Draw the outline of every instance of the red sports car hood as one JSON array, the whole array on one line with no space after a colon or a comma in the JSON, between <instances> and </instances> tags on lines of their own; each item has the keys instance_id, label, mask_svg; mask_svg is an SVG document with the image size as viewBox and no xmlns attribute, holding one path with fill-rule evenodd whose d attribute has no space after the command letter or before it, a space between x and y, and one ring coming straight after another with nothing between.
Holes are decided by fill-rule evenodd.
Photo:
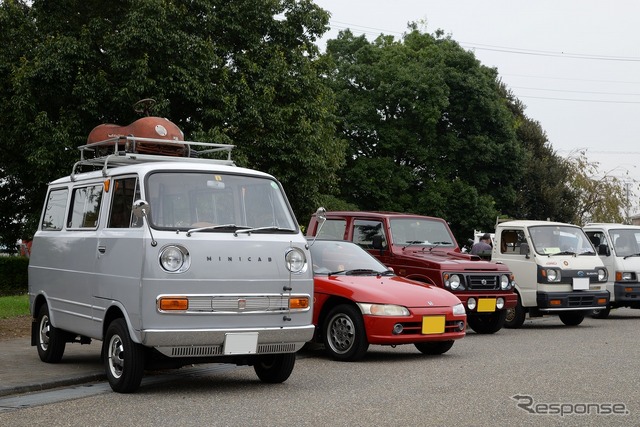
<instances>
[{"instance_id":1,"label":"red sports car hood","mask_svg":"<svg viewBox=\"0 0 640 427\"><path fill-rule=\"evenodd\" d=\"M314 275L315 293L325 293L335 295L340 295L358 302L393 304L409 307L431 306L435 307L452 306L461 302L456 296L449 292L434 286L422 284L397 276L373 276L351 275Z\"/></svg>"}]
</instances>

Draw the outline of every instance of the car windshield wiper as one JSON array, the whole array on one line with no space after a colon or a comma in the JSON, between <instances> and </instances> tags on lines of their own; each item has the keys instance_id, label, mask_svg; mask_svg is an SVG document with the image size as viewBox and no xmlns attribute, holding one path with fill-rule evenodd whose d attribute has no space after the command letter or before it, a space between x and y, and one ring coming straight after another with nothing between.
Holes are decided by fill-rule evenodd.
<instances>
[{"instance_id":1,"label":"car windshield wiper","mask_svg":"<svg viewBox=\"0 0 640 427\"><path fill-rule=\"evenodd\" d=\"M593 251L588 250L583 252L577 255L593 255L597 254Z\"/></svg>"},{"instance_id":2,"label":"car windshield wiper","mask_svg":"<svg viewBox=\"0 0 640 427\"><path fill-rule=\"evenodd\" d=\"M562 251L560 252L548 254L551 258L551 256L562 255L576 255L576 253L572 251Z\"/></svg>"},{"instance_id":3,"label":"car windshield wiper","mask_svg":"<svg viewBox=\"0 0 640 427\"><path fill-rule=\"evenodd\" d=\"M218 225L212 225L194 228L187 231L187 236L189 236L194 232L206 231L220 229L232 229L234 232L242 228L250 228L248 227L242 226L238 226L235 224L220 224Z\"/></svg>"},{"instance_id":4,"label":"car windshield wiper","mask_svg":"<svg viewBox=\"0 0 640 427\"><path fill-rule=\"evenodd\" d=\"M640 253L633 253L635 254L631 254L623 257L623 259L627 259L627 258L640 256Z\"/></svg>"},{"instance_id":5,"label":"car windshield wiper","mask_svg":"<svg viewBox=\"0 0 640 427\"><path fill-rule=\"evenodd\" d=\"M423 244L428 244L424 241L420 240L411 240L413 241L408 241L404 242L405 244L406 245L402 247L403 250L410 246L414 245Z\"/></svg>"},{"instance_id":6,"label":"car windshield wiper","mask_svg":"<svg viewBox=\"0 0 640 427\"><path fill-rule=\"evenodd\" d=\"M289 232L293 232L297 231L293 229L284 228L276 226L265 226L263 227L257 227L253 228L249 227L244 227L241 229L235 230L237 231L233 234L236 235L240 233L250 233L258 231L278 231Z\"/></svg>"}]
</instances>

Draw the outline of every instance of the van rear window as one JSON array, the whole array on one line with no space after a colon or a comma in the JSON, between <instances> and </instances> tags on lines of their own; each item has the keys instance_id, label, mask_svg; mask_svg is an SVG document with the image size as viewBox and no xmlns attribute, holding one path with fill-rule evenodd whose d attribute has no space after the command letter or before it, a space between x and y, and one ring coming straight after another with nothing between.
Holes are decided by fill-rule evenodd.
<instances>
[{"instance_id":1,"label":"van rear window","mask_svg":"<svg viewBox=\"0 0 640 427\"><path fill-rule=\"evenodd\" d=\"M63 229L66 206L68 195L68 191L67 187L62 189L55 189L50 192L47 199L43 214L41 226L42 230L57 231Z\"/></svg>"},{"instance_id":2,"label":"van rear window","mask_svg":"<svg viewBox=\"0 0 640 427\"><path fill-rule=\"evenodd\" d=\"M70 218L68 228L88 228L93 229L97 228L99 215L100 205L102 198L103 185L101 184L74 189L72 195Z\"/></svg>"}]
</instances>

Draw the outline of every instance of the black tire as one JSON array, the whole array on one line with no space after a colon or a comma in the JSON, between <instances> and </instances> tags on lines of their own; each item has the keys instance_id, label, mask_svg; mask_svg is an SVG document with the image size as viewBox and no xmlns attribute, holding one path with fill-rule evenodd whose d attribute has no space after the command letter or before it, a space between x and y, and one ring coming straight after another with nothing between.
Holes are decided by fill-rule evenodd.
<instances>
[{"instance_id":1,"label":"black tire","mask_svg":"<svg viewBox=\"0 0 640 427\"><path fill-rule=\"evenodd\" d=\"M445 353L451 349L455 341L452 340L450 341L425 342L419 343L414 343L414 346L422 353L428 355L440 355Z\"/></svg>"},{"instance_id":2,"label":"black tire","mask_svg":"<svg viewBox=\"0 0 640 427\"><path fill-rule=\"evenodd\" d=\"M582 323L585 317L585 313L582 311L570 311L564 312L559 313L559 317L562 322L563 323L568 326L576 326Z\"/></svg>"},{"instance_id":3,"label":"black tire","mask_svg":"<svg viewBox=\"0 0 640 427\"><path fill-rule=\"evenodd\" d=\"M593 310L591 316L592 317L598 319L606 319L609 315L611 310L610 306L605 307L607 308Z\"/></svg>"},{"instance_id":4,"label":"black tire","mask_svg":"<svg viewBox=\"0 0 640 427\"><path fill-rule=\"evenodd\" d=\"M291 374L295 365L296 355L295 353L285 353L281 354L273 354L261 356L257 363L254 366L255 373L262 382L267 383L281 383L287 380Z\"/></svg>"},{"instance_id":5,"label":"black tire","mask_svg":"<svg viewBox=\"0 0 640 427\"><path fill-rule=\"evenodd\" d=\"M515 307L513 308L506 309L506 316L505 321L503 327L511 329L515 329L520 328L523 324L525 320L526 316L526 312L520 301L520 296L519 296Z\"/></svg>"},{"instance_id":6,"label":"black tire","mask_svg":"<svg viewBox=\"0 0 640 427\"><path fill-rule=\"evenodd\" d=\"M137 390L141 382L144 372L144 348L139 344L133 342L129 334L125 319L119 318L113 321L109 324L103 344L103 358L105 366L106 376L113 391L123 393L129 393Z\"/></svg>"},{"instance_id":7,"label":"black tire","mask_svg":"<svg viewBox=\"0 0 640 427\"><path fill-rule=\"evenodd\" d=\"M368 350L369 344L367 340L363 317L360 311L354 306L346 304L342 304L333 308L328 314L323 324L323 339L325 350L334 360L345 361L355 361L361 359Z\"/></svg>"},{"instance_id":8,"label":"black tire","mask_svg":"<svg viewBox=\"0 0 640 427\"><path fill-rule=\"evenodd\" d=\"M467 323L469 327L479 334L493 334L500 330L504 326L507 313L506 310L501 310L490 314L478 315L479 314L468 315L467 319Z\"/></svg>"},{"instance_id":9,"label":"black tire","mask_svg":"<svg viewBox=\"0 0 640 427\"><path fill-rule=\"evenodd\" d=\"M45 302L40 308L37 319L38 330L37 343L37 350L41 361L48 363L57 363L61 360L65 350L66 342L66 333L58 329L51 324L48 306Z\"/></svg>"}]
</instances>

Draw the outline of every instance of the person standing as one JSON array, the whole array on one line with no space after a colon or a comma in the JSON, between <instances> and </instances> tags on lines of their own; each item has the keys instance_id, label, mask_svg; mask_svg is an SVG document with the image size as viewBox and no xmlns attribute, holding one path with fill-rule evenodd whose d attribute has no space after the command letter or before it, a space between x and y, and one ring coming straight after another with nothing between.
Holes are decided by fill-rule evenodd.
<instances>
[{"instance_id":1,"label":"person standing","mask_svg":"<svg viewBox=\"0 0 640 427\"><path fill-rule=\"evenodd\" d=\"M489 233L485 233L480 239L479 242L475 243L472 247L470 251L471 255L472 254L478 255L487 251L492 251L491 241L491 237Z\"/></svg>"}]
</instances>

